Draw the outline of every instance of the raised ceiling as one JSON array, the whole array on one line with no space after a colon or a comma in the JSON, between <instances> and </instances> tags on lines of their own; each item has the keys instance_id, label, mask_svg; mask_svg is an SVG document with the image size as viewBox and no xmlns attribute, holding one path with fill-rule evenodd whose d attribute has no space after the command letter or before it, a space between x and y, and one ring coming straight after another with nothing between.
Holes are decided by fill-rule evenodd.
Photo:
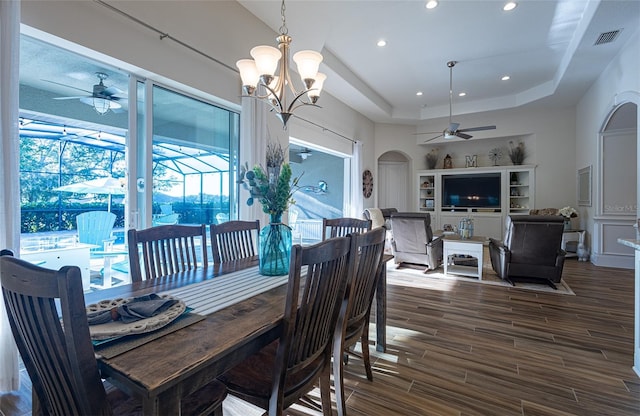
<instances>
[{"instance_id":1,"label":"raised ceiling","mask_svg":"<svg viewBox=\"0 0 640 416\"><path fill-rule=\"evenodd\" d=\"M640 25L640 1L520 0L514 11L506 12L501 9L507 1L441 0L435 9L426 9L424 0L398 1L344 1L290 0L285 3L288 32L293 37L292 52L302 49L315 49L326 57L321 69L329 75L325 85L326 91L373 120L379 122L418 124L424 120L447 116L449 112L449 71L445 63L452 60L460 62L454 69L454 113L461 114L510 108L530 103L563 106L574 105L602 72ZM280 0L238 0L241 4L275 31L281 26ZM595 45L602 33L618 31L612 42ZM382 48L375 45L379 39L385 39L388 45ZM510 81L501 81L502 75L510 75ZM457 97L458 92L467 92L466 97Z\"/></svg>"}]
</instances>

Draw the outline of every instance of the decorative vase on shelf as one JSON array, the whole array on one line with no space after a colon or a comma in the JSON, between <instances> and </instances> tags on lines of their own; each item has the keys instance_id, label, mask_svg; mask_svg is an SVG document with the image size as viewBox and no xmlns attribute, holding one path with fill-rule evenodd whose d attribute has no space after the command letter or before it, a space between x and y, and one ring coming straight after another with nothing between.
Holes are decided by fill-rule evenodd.
<instances>
[{"instance_id":1,"label":"decorative vase on shelf","mask_svg":"<svg viewBox=\"0 0 640 416\"><path fill-rule=\"evenodd\" d=\"M259 270L261 275L272 276L286 275L289 271L289 265L292 242L292 238L291 229L281 221L282 214L277 215L272 215L270 219L270 223L262 228L259 237Z\"/></svg>"}]
</instances>

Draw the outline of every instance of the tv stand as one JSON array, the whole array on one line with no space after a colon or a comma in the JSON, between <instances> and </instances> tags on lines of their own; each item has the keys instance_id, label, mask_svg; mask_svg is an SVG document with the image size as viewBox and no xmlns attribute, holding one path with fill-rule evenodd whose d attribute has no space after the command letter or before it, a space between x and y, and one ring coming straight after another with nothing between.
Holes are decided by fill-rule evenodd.
<instances>
[{"instance_id":1,"label":"tv stand","mask_svg":"<svg viewBox=\"0 0 640 416\"><path fill-rule=\"evenodd\" d=\"M417 191L418 211L429 212L432 218L432 229L443 229L445 224L458 226L461 219L471 217L474 221L474 234L499 239L503 238L505 220L507 215L521 215L528 214L529 210L535 208L535 165L511 165L473 168L422 170L417 172ZM442 206L442 176L447 175L469 175L475 173L481 174L490 173L500 173L500 208Z\"/></svg>"}]
</instances>

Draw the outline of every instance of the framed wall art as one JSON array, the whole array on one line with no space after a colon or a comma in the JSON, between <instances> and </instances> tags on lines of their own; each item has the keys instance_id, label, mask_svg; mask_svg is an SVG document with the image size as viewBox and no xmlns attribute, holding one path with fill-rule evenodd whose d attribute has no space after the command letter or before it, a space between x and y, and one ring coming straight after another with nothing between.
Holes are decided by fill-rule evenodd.
<instances>
[{"instance_id":1,"label":"framed wall art","mask_svg":"<svg viewBox=\"0 0 640 416\"><path fill-rule=\"evenodd\" d=\"M592 185L591 187L592 179L592 166L590 165L586 167L578 170L578 176L577 180L578 186L578 206L592 206Z\"/></svg>"}]
</instances>

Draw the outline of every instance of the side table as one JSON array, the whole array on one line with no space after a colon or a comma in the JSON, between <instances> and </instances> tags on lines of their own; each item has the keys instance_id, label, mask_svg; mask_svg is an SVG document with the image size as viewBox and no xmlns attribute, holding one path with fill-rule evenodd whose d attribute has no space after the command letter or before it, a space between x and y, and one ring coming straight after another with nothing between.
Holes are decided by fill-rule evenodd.
<instances>
[{"instance_id":1,"label":"side table","mask_svg":"<svg viewBox=\"0 0 640 416\"><path fill-rule=\"evenodd\" d=\"M585 234L585 230L564 230L562 238L561 248L566 251L566 246L568 242L577 242L578 246L579 247L584 245ZM578 254L573 252L567 252L566 258L574 257L578 257Z\"/></svg>"},{"instance_id":2,"label":"side table","mask_svg":"<svg viewBox=\"0 0 640 416\"><path fill-rule=\"evenodd\" d=\"M443 253L444 275L451 273L473 277L477 277L479 281L482 280L483 257L483 252L484 246L483 242L480 238L467 240L463 239L458 239L454 240L445 238L443 241ZM477 259L477 266L455 265L454 262L455 255L464 255Z\"/></svg>"}]
</instances>

